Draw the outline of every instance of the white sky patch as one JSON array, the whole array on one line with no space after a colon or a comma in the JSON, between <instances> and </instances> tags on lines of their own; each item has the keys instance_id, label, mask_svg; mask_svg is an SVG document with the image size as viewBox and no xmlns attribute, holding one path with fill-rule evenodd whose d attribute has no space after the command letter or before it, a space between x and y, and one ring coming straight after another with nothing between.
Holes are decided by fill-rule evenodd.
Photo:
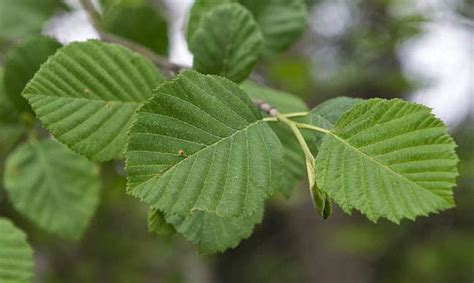
<instances>
[{"instance_id":1,"label":"white sky patch","mask_svg":"<svg viewBox=\"0 0 474 283\"><path fill-rule=\"evenodd\" d=\"M412 95L412 100L426 105L433 108L433 112L450 126L454 127L460 123L469 115L474 115L474 55L473 51L474 39L473 32L445 21L436 21L426 25L424 34L420 37L405 43L399 51L403 69L409 76L418 79L424 85Z\"/></svg>"},{"instance_id":2,"label":"white sky patch","mask_svg":"<svg viewBox=\"0 0 474 283\"><path fill-rule=\"evenodd\" d=\"M192 0L182 0L178 1L174 0L164 0L165 3L168 9L168 17L170 20L169 33L170 43L169 58L171 62L182 65L187 66L192 66L193 59L192 55L188 49L187 44L185 37L185 32L187 24L187 19L189 11L194 1Z\"/></svg>"}]
</instances>

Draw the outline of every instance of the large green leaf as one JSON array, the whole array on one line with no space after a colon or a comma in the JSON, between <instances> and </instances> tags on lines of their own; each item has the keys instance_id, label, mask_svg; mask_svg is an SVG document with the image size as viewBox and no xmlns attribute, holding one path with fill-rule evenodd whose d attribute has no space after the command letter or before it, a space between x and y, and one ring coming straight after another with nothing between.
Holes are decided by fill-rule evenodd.
<instances>
[{"instance_id":1,"label":"large green leaf","mask_svg":"<svg viewBox=\"0 0 474 283\"><path fill-rule=\"evenodd\" d=\"M33 109L46 128L52 132L58 140L65 144L74 151L96 161L104 161L119 157L123 152L126 141L126 132L133 119L135 112L143 102L152 96L152 90L163 79L152 64L142 56L120 46L94 41L89 41L70 44L62 48L44 64L27 86L23 94L29 101Z\"/></svg>"},{"instance_id":2,"label":"large green leaf","mask_svg":"<svg viewBox=\"0 0 474 283\"><path fill-rule=\"evenodd\" d=\"M189 43L194 33L197 29L204 14L216 7L220 5L235 2L235 0L196 0L193 5L190 11L187 28L186 32L186 36Z\"/></svg>"},{"instance_id":3,"label":"large green leaf","mask_svg":"<svg viewBox=\"0 0 474 283\"><path fill-rule=\"evenodd\" d=\"M222 252L229 248L234 248L239 244L242 239L248 238L251 234L255 225L262 221L263 213L263 206L249 216L236 218L226 218L220 217L213 213L197 210L193 211L191 215L187 217L171 216L167 218L168 222L172 223L176 228L179 233L183 234L185 238L197 245L199 252L205 254L210 254L218 252Z\"/></svg>"},{"instance_id":4,"label":"large green leaf","mask_svg":"<svg viewBox=\"0 0 474 283\"><path fill-rule=\"evenodd\" d=\"M166 54L168 51L168 27L166 19L162 12L147 1L142 3L130 3L126 1L122 1L114 6L105 14L104 21L104 26L105 30L138 43L160 54Z\"/></svg>"},{"instance_id":5,"label":"large green leaf","mask_svg":"<svg viewBox=\"0 0 474 283\"><path fill-rule=\"evenodd\" d=\"M303 152L297 140L291 130L285 125L278 123L272 123L271 126L277 135L279 137L284 149L284 168L282 182L279 190L288 198L292 190L305 175L305 161ZM299 98L293 95L266 87L260 86L255 83L250 81L247 81L241 84L241 88L248 93L251 98L265 101L274 107L276 107L281 113L302 112L307 112L308 109L305 103ZM315 138L309 134L305 135L310 143ZM301 123L306 120L300 119Z\"/></svg>"},{"instance_id":6,"label":"large green leaf","mask_svg":"<svg viewBox=\"0 0 474 283\"><path fill-rule=\"evenodd\" d=\"M326 101L311 110L309 114L309 122L314 125L323 128L331 130L342 115L349 110L355 105L363 101L362 99L356 98L342 97L338 97ZM325 137L323 133L316 132L315 137L316 146L319 147L321 143L322 138Z\"/></svg>"},{"instance_id":7,"label":"large green leaf","mask_svg":"<svg viewBox=\"0 0 474 283\"><path fill-rule=\"evenodd\" d=\"M43 229L70 239L79 239L95 211L98 202L100 183L97 167L86 159L70 151L64 146L57 142L49 140L43 140L27 143L17 148L7 159L4 180L5 188L14 207L30 220Z\"/></svg>"},{"instance_id":8,"label":"large green leaf","mask_svg":"<svg viewBox=\"0 0 474 283\"><path fill-rule=\"evenodd\" d=\"M170 82L163 83L155 92L155 96L144 105L137 113L137 119L131 129L127 151L128 190L133 195L140 198L149 205L169 215L188 216L193 210L201 210L214 213L218 216L226 217L249 216L262 206L265 199L275 192L281 180L282 147L277 137L262 118L246 94L235 84L221 77L205 75L189 70L183 72Z\"/></svg>"},{"instance_id":9,"label":"large green leaf","mask_svg":"<svg viewBox=\"0 0 474 283\"><path fill-rule=\"evenodd\" d=\"M10 39L11 40L18 39L36 32L40 31L44 23L53 13L59 2L58 0L0 0L0 38Z\"/></svg>"},{"instance_id":10,"label":"large green leaf","mask_svg":"<svg viewBox=\"0 0 474 283\"><path fill-rule=\"evenodd\" d=\"M33 78L34 75L40 67L49 57L55 53L57 49L61 47L61 44L55 40L51 38L40 36L36 36L31 38L30 38L14 48L9 52L5 60L5 77L4 86L7 95L15 106L20 111L32 111L27 101L21 96L22 92L29 80Z\"/></svg>"},{"instance_id":11,"label":"large green leaf","mask_svg":"<svg viewBox=\"0 0 474 283\"><path fill-rule=\"evenodd\" d=\"M455 152L455 143L447 133L447 128L443 123L431 114L429 108L397 99L392 100L372 99L355 105L338 120L334 128L324 137L316 162L317 183L320 189L326 192L347 212L355 208L375 222L381 216L397 223L404 218L413 219L418 216L443 210L454 206L452 187L456 185L455 180L458 173L456 166L458 159Z\"/></svg>"},{"instance_id":12,"label":"large green leaf","mask_svg":"<svg viewBox=\"0 0 474 283\"><path fill-rule=\"evenodd\" d=\"M24 232L16 227L14 225L11 221L5 218L0 218L0 282L5 283L26 283L31 282L33 275L33 252L26 239L26 236Z\"/></svg>"},{"instance_id":13,"label":"large green leaf","mask_svg":"<svg viewBox=\"0 0 474 283\"><path fill-rule=\"evenodd\" d=\"M261 48L263 45L263 38L259 28L252 15L249 11L239 4L234 3L230 4L220 5L204 15L192 37L189 46L194 56L193 68L202 73L215 74L221 75L235 82L239 82L245 79L251 72L260 54Z\"/></svg>"},{"instance_id":14,"label":"large green leaf","mask_svg":"<svg viewBox=\"0 0 474 283\"><path fill-rule=\"evenodd\" d=\"M298 39L306 27L307 19L308 17L306 7L304 0L237 0L252 12L262 31L265 42L264 51L265 54L271 54L283 51L289 47L294 41Z\"/></svg>"}]
</instances>

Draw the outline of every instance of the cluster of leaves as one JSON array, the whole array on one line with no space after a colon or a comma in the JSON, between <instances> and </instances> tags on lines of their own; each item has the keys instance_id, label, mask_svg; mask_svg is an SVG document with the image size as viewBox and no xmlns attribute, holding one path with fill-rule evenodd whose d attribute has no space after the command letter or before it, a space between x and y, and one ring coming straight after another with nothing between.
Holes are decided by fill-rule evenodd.
<instances>
[{"instance_id":1,"label":"cluster of leaves","mask_svg":"<svg viewBox=\"0 0 474 283\"><path fill-rule=\"evenodd\" d=\"M404 218L410 219L449 208L454 205L452 190L457 175L455 145L442 122L432 115L427 107L399 100L337 98L326 102L311 110L299 98L246 80L259 58L271 56L288 48L305 29L307 17L306 5L303 0L225 1L197 0L191 11L186 39L194 56L193 70L184 70L168 81L147 58L122 46L94 40L62 46L51 38L33 37L12 49L5 61L5 68L0 84L0 124L2 152L13 150L6 158L4 184L8 197L15 209L42 229L72 240L80 239L97 206L100 187L98 163L124 159L128 182L126 191L149 206L149 229L161 236L178 232L195 244L202 253L220 252L238 245L263 218L265 201L278 192L289 195L292 189L306 174L316 210L324 219L330 216L332 201L348 212L357 209L373 221L383 217L397 223ZM145 30L143 34L136 34L138 23L128 25L120 20L125 15L140 19L150 17L161 32L167 28L161 14L150 6L135 6L127 2L107 1L101 28L143 45L157 53L166 54L168 37L156 39ZM18 232L8 223L0 222L0 245ZM23 259L31 255L21 234ZM0 279L10 278L3 273L2 249L0 253ZM52 140L36 122L36 117L52 136ZM29 275L18 268L18 279ZM269 111L267 105L274 105L280 112Z\"/></svg>"}]
</instances>

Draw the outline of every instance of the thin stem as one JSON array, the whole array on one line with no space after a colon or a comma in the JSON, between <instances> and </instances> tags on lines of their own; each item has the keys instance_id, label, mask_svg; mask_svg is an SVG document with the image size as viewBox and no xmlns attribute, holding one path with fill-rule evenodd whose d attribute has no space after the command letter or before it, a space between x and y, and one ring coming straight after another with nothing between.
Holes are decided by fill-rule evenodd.
<instances>
[{"instance_id":1,"label":"thin stem","mask_svg":"<svg viewBox=\"0 0 474 283\"><path fill-rule=\"evenodd\" d=\"M307 159L311 159L314 163L314 157L311 152L303 136L299 130L296 122L292 121L286 117L284 116L286 115L278 114L276 118L280 121L287 125L290 128L297 139Z\"/></svg>"},{"instance_id":2,"label":"thin stem","mask_svg":"<svg viewBox=\"0 0 474 283\"><path fill-rule=\"evenodd\" d=\"M308 112L294 112L292 113L284 114L282 115L286 117L287 118L294 118L307 116L310 113Z\"/></svg>"},{"instance_id":3,"label":"thin stem","mask_svg":"<svg viewBox=\"0 0 474 283\"><path fill-rule=\"evenodd\" d=\"M296 126L299 128L303 129L307 129L320 132L327 134L330 134L330 131L326 129L312 125L303 123L296 123Z\"/></svg>"},{"instance_id":4,"label":"thin stem","mask_svg":"<svg viewBox=\"0 0 474 283\"><path fill-rule=\"evenodd\" d=\"M164 69L172 74L175 74L181 70L187 68L187 67L172 63L168 59L157 54L148 48L119 36L114 35L104 31L101 25L101 16L96 10L90 0L80 0L82 6L89 16L94 27L102 40L110 43L114 43L122 45L145 56L160 68Z\"/></svg>"}]
</instances>

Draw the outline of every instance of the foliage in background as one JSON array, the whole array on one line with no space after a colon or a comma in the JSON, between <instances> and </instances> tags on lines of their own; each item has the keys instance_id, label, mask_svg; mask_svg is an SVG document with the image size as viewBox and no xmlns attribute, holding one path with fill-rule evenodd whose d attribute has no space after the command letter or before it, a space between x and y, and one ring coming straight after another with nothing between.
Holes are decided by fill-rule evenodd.
<instances>
[{"instance_id":1,"label":"foliage in background","mask_svg":"<svg viewBox=\"0 0 474 283\"><path fill-rule=\"evenodd\" d=\"M293 221L281 216L282 204L273 198L263 226L257 228L257 234L235 251L203 261L176 239L175 232L194 243L202 253L212 253L236 247L263 218L263 201L275 192L298 198L302 193L292 190L305 175L304 166L308 167L310 189L317 211L327 217L331 199L348 212L355 207L374 221L382 216L395 222L451 207L453 203L451 188L457 175L454 145L444 126L424 107L400 101L333 99L311 110L307 116L276 124L271 116L258 112L249 97L259 104L268 102L282 113L308 112L308 106L292 93L297 93L312 104L338 94L368 98L374 96L394 97L413 89L414 84L402 75L396 56L397 43L418 33L423 16L398 17L388 12L393 2L363 1L350 9L369 11L344 33L332 38L302 40L303 45L281 54L303 33L312 7L326 1L275 0L255 1L221 1L198 0L191 11L187 39L194 56L193 68L203 73L218 74L242 85L237 85L225 79L186 71L170 82L162 83L165 79L146 58L125 48L96 41L70 44L63 48L52 39L34 36L53 12L65 7L55 1L0 0L0 11L4 8L11 12L0 17L0 48L8 49L0 76L0 169L8 153L3 191L0 184L0 213L5 213L27 230L41 261L48 262L50 270L40 271L37 279L49 282L152 281L181 282L190 280L208 282L211 278L201 272L213 265L215 279L228 282L252 274L246 281L265 282L312 281L310 268L301 268L308 257L297 247L306 242L296 239L311 234L313 222L298 234L284 226ZM436 282L470 279L469 267L473 260L463 249L441 244L467 241L472 235L468 221L460 221L459 234L442 233L430 242L421 237L410 244L411 231L418 225L404 222L400 229L392 230L384 223L333 232L338 235L336 248L359 254L377 254L379 267L371 277L378 282L395 282L409 280L405 276ZM147 48L160 55L168 52L167 20L163 8L154 1L103 0L103 18L93 18L104 40L124 39ZM322 69L324 62L308 62L301 54L317 54L316 60L326 57L312 48L336 49L338 66L328 77ZM127 158L128 190L151 207L144 207L124 197L125 177L120 160L96 165L75 153L97 162ZM461 186L473 186L465 177L471 169L468 149L461 144ZM461 192L459 210L432 219L455 218L468 206L469 192ZM275 90L245 79L257 65L253 77L284 89L290 93ZM29 20L18 26L11 16L28 10ZM76 241L84 233L83 241L73 244L45 234L45 230ZM28 103L19 94L35 73L24 93L42 125L31 114ZM402 263L388 255L401 246L399 256L408 259ZM400 186L413 193L393 195L390 189ZM148 229L162 238L158 240L146 234L146 214L149 210ZM400 232L387 234L383 241L373 237L387 230ZM306 127L299 137L292 126ZM386 188L385 194L373 194L380 186ZM371 173L358 172L362 168L372 168ZM127 145L127 130L134 120ZM314 178L310 172L315 165L318 173ZM25 274L32 270L29 259ZM50 139L48 129L58 141ZM225 190L217 196L219 186ZM237 268L228 273L229 265ZM267 225L277 219L278 225ZM341 217L336 211L335 222ZM0 252L0 280L2 264Z\"/></svg>"}]
</instances>

